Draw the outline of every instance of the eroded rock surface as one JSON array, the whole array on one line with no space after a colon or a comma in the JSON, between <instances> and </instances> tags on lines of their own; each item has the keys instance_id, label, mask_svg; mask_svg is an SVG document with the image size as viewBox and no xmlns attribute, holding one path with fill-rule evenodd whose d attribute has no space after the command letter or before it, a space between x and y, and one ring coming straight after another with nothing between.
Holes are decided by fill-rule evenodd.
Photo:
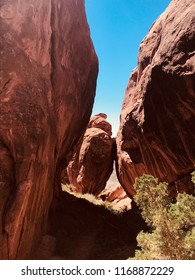
<instances>
[{"instance_id":1,"label":"eroded rock surface","mask_svg":"<svg viewBox=\"0 0 195 280\"><path fill-rule=\"evenodd\" d=\"M61 170L66 162L66 154L74 145L86 129L90 117L94 99L97 73L97 58L92 45L84 8L84 1L70 0L35 1L17 0L2 0L0 16L1 59L0 116L0 259L24 259L29 258L34 249L38 244L46 228L49 207L52 200L54 187L60 178Z\"/></svg>"},{"instance_id":2,"label":"eroded rock surface","mask_svg":"<svg viewBox=\"0 0 195 280\"><path fill-rule=\"evenodd\" d=\"M70 161L67 168L68 178L73 190L74 191L82 193L91 193L97 195L103 190L113 170L114 152L114 146L115 140L111 138L112 130L111 125L106 121L107 116L101 113L96 115L91 118L87 129L84 135L84 138L80 140L80 142L76 148L73 157Z\"/></svg>"},{"instance_id":3,"label":"eroded rock surface","mask_svg":"<svg viewBox=\"0 0 195 280\"><path fill-rule=\"evenodd\" d=\"M116 185L105 189L99 194L99 197L104 201L106 201L111 202L115 210L119 211L120 212L126 211L131 209L131 199L120 185Z\"/></svg>"},{"instance_id":4,"label":"eroded rock surface","mask_svg":"<svg viewBox=\"0 0 195 280\"><path fill-rule=\"evenodd\" d=\"M120 128L117 138L118 162L118 172L120 183L132 196L135 192L133 186L136 177L145 173L149 173L159 178L168 182L173 182L189 175L194 168L195 156L195 77L195 2L190 0L173 0L166 10L156 21L150 29L148 34L141 43L139 52L138 65L131 75L126 91L121 114L121 121Z\"/></svg>"}]
</instances>

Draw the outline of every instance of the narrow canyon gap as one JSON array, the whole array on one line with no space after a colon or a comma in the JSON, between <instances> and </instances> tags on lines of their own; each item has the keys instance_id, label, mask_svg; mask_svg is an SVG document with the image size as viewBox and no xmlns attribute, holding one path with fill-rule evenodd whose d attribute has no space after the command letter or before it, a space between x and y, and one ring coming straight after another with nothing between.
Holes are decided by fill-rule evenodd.
<instances>
[{"instance_id":1,"label":"narrow canyon gap","mask_svg":"<svg viewBox=\"0 0 195 280\"><path fill-rule=\"evenodd\" d=\"M194 107L195 101L195 22L194 18L195 2L190 0L173 0L162 15L157 19L140 45L137 68L133 71L128 83L122 108L120 127L116 139L117 153L113 154L110 126L103 120L103 145L108 145L107 168L100 162L102 169L90 173L91 163L91 153L86 163L87 173L84 171L83 163L78 161L73 165L77 173L73 177L70 160L72 152L83 144L81 136L85 134L84 140L95 139L95 147L100 148L98 134L90 138L89 128L96 132L100 128L93 125L94 118L89 122L94 100L98 67L98 62L91 39L84 8L84 0L52 0L48 1L2 0L0 18L1 77L0 97L0 259L29 259L39 245L42 237L49 232L49 238L56 238L59 256L65 259L69 240L80 242L74 228L81 229L94 242L99 250L102 235L110 238L114 225L118 225L109 246L105 245L105 252L91 254L86 245L92 245L92 241L80 246L85 248L82 258L96 257L100 259L106 256L107 249L121 250L121 244L118 248L115 241L122 234L135 243L137 232L145 226L137 213L132 213L119 223L112 215L113 223L107 229L106 235L104 231L104 216L110 223L111 216L106 212L71 196L67 193L60 193L62 173L69 163L69 174L74 182L79 180L77 188L82 192L100 193L112 171L113 160L117 158L116 169L119 181L130 197L136 193L133 187L135 178L145 173L149 173L171 184L176 188L191 193L190 174L194 169L195 157L195 111ZM72 258L78 258L78 242L70 248ZM87 154L79 151L75 156L81 158ZM68 231L71 239L63 238ZM97 238L98 224L102 227ZM71 227L67 229L65 218ZM86 183L89 175L91 185ZM82 211L74 206L81 206ZM92 236L88 228L92 228ZM99 179L100 184L95 185ZM93 217L98 217L97 222ZM89 147L88 141L85 147Z\"/></svg>"}]
</instances>

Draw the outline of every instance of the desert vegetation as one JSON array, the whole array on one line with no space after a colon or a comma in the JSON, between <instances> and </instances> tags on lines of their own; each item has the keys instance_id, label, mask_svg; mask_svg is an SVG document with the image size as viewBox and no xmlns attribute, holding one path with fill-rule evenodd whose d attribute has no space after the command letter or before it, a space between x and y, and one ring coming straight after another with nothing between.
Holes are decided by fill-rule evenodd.
<instances>
[{"instance_id":1,"label":"desert vegetation","mask_svg":"<svg viewBox=\"0 0 195 280\"><path fill-rule=\"evenodd\" d=\"M140 250L136 250L134 259L151 260L149 259L158 260L164 259L171 260L173 259L178 260L195 260L195 196L184 193L178 194L174 203L172 201L168 193L168 183L158 183L157 179L150 175L144 175L136 179L135 186L137 193L134 198L138 206L140 207L142 216L149 226L152 229L148 232L141 231L137 236L137 240ZM192 174L192 180L195 184L195 171Z\"/></svg>"}]
</instances>

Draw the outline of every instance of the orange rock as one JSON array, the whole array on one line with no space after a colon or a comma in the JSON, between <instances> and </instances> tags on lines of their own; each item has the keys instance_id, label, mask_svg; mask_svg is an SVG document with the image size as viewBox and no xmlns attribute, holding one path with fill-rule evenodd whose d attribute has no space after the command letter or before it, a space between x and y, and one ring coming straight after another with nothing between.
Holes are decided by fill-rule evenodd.
<instances>
[{"instance_id":1,"label":"orange rock","mask_svg":"<svg viewBox=\"0 0 195 280\"><path fill-rule=\"evenodd\" d=\"M125 210L130 210L131 208L131 200L123 188L119 185L117 186L115 186L109 187L103 190L99 195L100 198L104 201L106 201L111 202L115 210L121 212Z\"/></svg>"},{"instance_id":2,"label":"orange rock","mask_svg":"<svg viewBox=\"0 0 195 280\"><path fill-rule=\"evenodd\" d=\"M111 126L106 120L106 114L98 114L91 118L83 139L81 139L77 147L73 156L68 165L67 170L69 182L71 183L73 191L84 193L91 193L97 195L104 189L109 178L113 170L114 152L113 150L115 141L111 137Z\"/></svg>"},{"instance_id":3,"label":"orange rock","mask_svg":"<svg viewBox=\"0 0 195 280\"><path fill-rule=\"evenodd\" d=\"M32 252L39 242L46 229L49 208L52 200L54 184L59 181L61 170L64 166L64 161L68 152L77 142L85 130L90 118L95 92L97 72L97 58L90 37L90 33L86 18L84 7L84 1L70 0L47 1L43 0L36 1L2 0L0 16L1 59L0 116L0 243L0 259L25 259L30 257Z\"/></svg>"},{"instance_id":4,"label":"orange rock","mask_svg":"<svg viewBox=\"0 0 195 280\"><path fill-rule=\"evenodd\" d=\"M105 119L107 119L107 115L103 113L98 113L100 114L97 114L91 117L90 120L88 127L89 128L99 128L106 132L109 136L112 136L112 127L110 123Z\"/></svg>"},{"instance_id":5,"label":"orange rock","mask_svg":"<svg viewBox=\"0 0 195 280\"><path fill-rule=\"evenodd\" d=\"M157 19L140 45L138 61L138 66L132 73L128 83L122 108L120 129L116 139L118 154L118 167L119 181L129 194L133 195L135 192L133 186L136 177L145 173L149 173L160 179L169 182L177 181L181 177L188 176L194 168L195 156L195 110L194 106L195 102L195 59L194 55L195 47L195 28L194 15L195 9L194 2L190 0L173 0L164 13Z\"/></svg>"}]
</instances>

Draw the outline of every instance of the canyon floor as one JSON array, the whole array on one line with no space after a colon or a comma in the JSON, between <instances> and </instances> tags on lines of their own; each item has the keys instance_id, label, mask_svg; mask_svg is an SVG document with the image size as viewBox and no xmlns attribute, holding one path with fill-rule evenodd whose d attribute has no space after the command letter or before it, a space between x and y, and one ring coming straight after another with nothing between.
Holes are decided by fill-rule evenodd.
<instances>
[{"instance_id":1,"label":"canyon floor","mask_svg":"<svg viewBox=\"0 0 195 280\"><path fill-rule=\"evenodd\" d=\"M126 211L119 214L110 211L103 206L95 205L85 199L76 197L66 192L62 192L60 204L58 206L58 210L50 214L50 222L51 220L49 235L46 237L47 241L42 245L34 258L37 259L44 259L87 260L117 260L115 259L123 260L134 256L136 247L136 236L140 229L145 227L145 224L141 218L139 213L135 210ZM55 246L55 249L50 248L53 239L54 240Z\"/></svg>"}]
</instances>

